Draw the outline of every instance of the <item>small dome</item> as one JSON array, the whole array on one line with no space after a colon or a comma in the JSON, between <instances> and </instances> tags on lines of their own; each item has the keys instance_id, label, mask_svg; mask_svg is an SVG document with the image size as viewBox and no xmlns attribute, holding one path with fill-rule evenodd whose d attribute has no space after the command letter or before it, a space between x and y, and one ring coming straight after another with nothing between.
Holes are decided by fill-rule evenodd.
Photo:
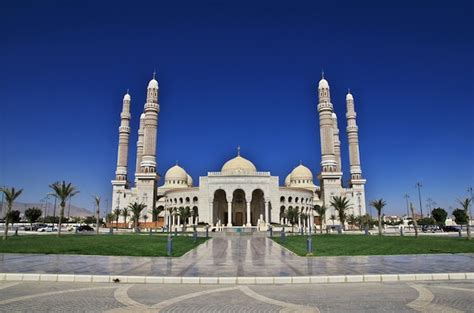
<instances>
[{"instance_id":1,"label":"small dome","mask_svg":"<svg viewBox=\"0 0 474 313\"><path fill-rule=\"evenodd\" d=\"M165 175L165 182L168 181L172 180L179 181L183 181L187 182L188 178L188 175L184 169L178 165L175 165L168 170Z\"/></svg>"},{"instance_id":2,"label":"small dome","mask_svg":"<svg viewBox=\"0 0 474 313\"><path fill-rule=\"evenodd\" d=\"M313 176L311 171L305 166L301 164L295 168L291 173L291 180L313 180Z\"/></svg>"},{"instance_id":3,"label":"small dome","mask_svg":"<svg viewBox=\"0 0 474 313\"><path fill-rule=\"evenodd\" d=\"M131 99L130 95L129 95L127 92L124 96L123 100L126 101L126 100L130 101Z\"/></svg>"},{"instance_id":4,"label":"small dome","mask_svg":"<svg viewBox=\"0 0 474 313\"><path fill-rule=\"evenodd\" d=\"M188 187L192 187L193 185L193 180L192 178L188 173L187 178L187 183Z\"/></svg>"},{"instance_id":5,"label":"small dome","mask_svg":"<svg viewBox=\"0 0 474 313\"><path fill-rule=\"evenodd\" d=\"M289 186L290 185L291 173L287 175L285 179L285 186Z\"/></svg>"},{"instance_id":6,"label":"small dome","mask_svg":"<svg viewBox=\"0 0 474 313\"><path fill-rule=\"evenodd\" d=\"M318 89L327 88L329 89L329 85L327 81L327 79L326 81L323 77L319 82Z\"/></svg>"},{"instance_id":7,"label":"small dome","mask_svg":"<svg viewBox=\"0 0 474 313\"><path fill-rule=\"evenodd\" d=\"M153 78L151 81L150 79L150 81L147 88L150 89L150 88L154 89L158 89L158 84L157 80Z\"/></svg>"},{"instance_id":8,"label":"small dome","mask_svg":"<svg viewBox=\"0 0 474 313\"><path fill-rule=\"evenodd\" d=\"M354 100L354 99L351 93L349 92L346 96L346 101L349 100Z\"/></svg>"},{"instance_id":9,"label":"small dome","mask_svg":"<svg viewBox=\"0 0 474 313\"><path fill-rule=\"evenodd\" d=\"M145 113L143 113L140 115L140 119L145 119Z\"/></svg>"},{"instance_id":10,"label":"small dome","mask_svg":"<svg viewBox=\"0 0 474 313\"><path fill-rule=\"evenodd\" d=\"M253 163L239 155L238 156L226 162L223 166L221 170L223 172L229 173L230 172L238 173L247 172L256 172L257 170Z\"/></svg>"},{"instance_id":11,"label":"small dome","mask_svg":"<svg viewBox=\"0 0 474 313\"><path fill-rule=\"evenodd\" d=\"M332 118L335 119L337 119L337 117L336 113L333 112L332 114Z\"/></svg>"}]
</instances>

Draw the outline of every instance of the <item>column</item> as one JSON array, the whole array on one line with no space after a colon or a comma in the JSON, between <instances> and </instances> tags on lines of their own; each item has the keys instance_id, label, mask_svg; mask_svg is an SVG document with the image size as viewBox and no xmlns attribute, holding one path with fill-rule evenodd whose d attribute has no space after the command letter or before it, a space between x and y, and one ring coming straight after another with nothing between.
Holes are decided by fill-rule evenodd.
<instances>
[{"instance_id":1,"label":"column","mask_svg":"<svg viewBox=\"0 0 474 313\"><path fill-rule=\"evenodd\" d=\"M250 227L251 225L251 206L250 208L251 203L252 202L248 201L246 203L246 214L247 226Z\"/></svg>"},{"instance_id":2,"label":"column","mask_svg":"<svg viewBox=\"0 0 474 313\"><path fill-rule=\"evenodd\" d=\"M269 216L269 202L267 201L265 201L265 222L267 226L270 225Z\"/></svg>"},{"instance_id":3,"label":"column","mask_svg":"<svg viewBox=\"0 0 474 313\"><path fill-rule=\"evenodd\" d=\"M228 221L227 226L230 227L232 226L232 201L231 201L229 202L228 203Z\"/></svg>"},{"instance_id":4,"label":"column","mask_svg":"<svg viewBox=\"0 0 474 313\"><path fill-rule=\"evenodd\" d=\"M209 202L209 209L210 213L209 218L209 224L212 226L214 226L214 219L213 221L214 215L213 200Z\"/></svg>"}]
</instances>

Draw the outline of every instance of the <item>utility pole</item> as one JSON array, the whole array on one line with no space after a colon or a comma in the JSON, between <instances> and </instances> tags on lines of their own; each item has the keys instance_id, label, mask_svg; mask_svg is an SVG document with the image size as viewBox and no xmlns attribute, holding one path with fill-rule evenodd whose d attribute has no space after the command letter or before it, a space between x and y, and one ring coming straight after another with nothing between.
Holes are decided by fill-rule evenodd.
<instances>
[{"instance_id":1,"label":"utility pole","mask_svg":"<svg viewBox=\"0 0 474 313\"><path fill-rule=\"evenodd\" d=\"M472 218L472 214L471 209L473 205L472 201L474 201L473 191L473 187L470 187L466 190L470 193L471 199L471 201L469 209L469 222L468 220L469 225L470 225Z\"/></svg>"},{"instance_id":2,"label":"utility pole","mask_svg":"<svg viewBox=\"0 0 474 313\"><path fill-rule=\"evenodd\" d=\"M421 218L423 218L422 199L421 201L421 190L422 184L419 182L416 183L416 188L418 188L419 199L420 207Z\"/></svg>"},{"instance_id":3,"label":"utility pole","mask_svg":"<svg viewBox=\"0 0 474 313\"><path fill-rule=\"evenodd\" d=\"M1 204L0 209L0 213L3 213L3 208L4 198L4 194L3 189L4 191L5 187L4 185L1 189L2 190L1 194L2 192ZM3 218L5 219L5 215L7 214L3 214Z\"/></svg>"},{"instance_id":4,"label":"utility pole","mask_svg":"<svg viewBox=\"0 0 474 313\"><path fill-rule=\"evenodd\" d=\"M57 199L58 198L54 197L54 201L53 216L53 229L54 227L55 222L54 224L54 222L56 214L56 211Z\"/></svg>"},{"instance_id":5,"label":"utility pole","mask_svg":"<svg viewBox=\"0 0 474 313\"><path fill-rule=\"evenodd\" d=\"M68 220L67 224L69 225L70 214L71 204L71 198L69 198L68 209Z\"/></svg>"},{"instance_id":6,"label":"utility pole","mask_svg":"<svg viewBox=\"0 0 474 313\"><path fill-rule=\"evenodd\" d=\"M410 196L407 194L405 194L404 197L406 199L407 213L407 219L409 216L409 209L410 211L409 206L409 200Z\"/></svg>"},{"instance_id":7,"label":"utility pole","mask_svg":"<svg viewBox=\"0 0 474 313\"><path fill-rule=\"evenodd\" d=\"M428 198L427 201L428 206L429 210L429 216L433 215L432 214L432 208L435 203L431 198Z\"/></svg>"}]
</instances>

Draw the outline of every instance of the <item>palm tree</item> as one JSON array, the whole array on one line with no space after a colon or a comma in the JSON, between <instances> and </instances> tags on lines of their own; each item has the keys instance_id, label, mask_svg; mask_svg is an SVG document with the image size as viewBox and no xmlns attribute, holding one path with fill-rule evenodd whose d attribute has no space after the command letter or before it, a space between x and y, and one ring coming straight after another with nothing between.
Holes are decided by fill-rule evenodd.
<instances>
[{"instance_id":1,"label":"palm tree","mask_svg":"<svg viewBox=\"0 0 474 313\"><path fill-rule=\"evenodd\" d=\"M60 208L61 206L60 212L58 230L58 238L61 234L62 220L63 220L64 216L64 211L66 204L67 201L79 192L76 189L71 183L67 183L64 181L60 182L56 182L48 186L53 190L53 191L52 195L57 198L60 202Z\"/></svg>"},{"instance_id":2,"label":"palm tree","mask_svg":"<svg viewBox=\"0 0 474 313\"><path fill-rule=\"evenodd\" d=\"M320 231L321 235L323 231L323 222L325 219L326 212L327 208L323 205L322 206L316 205L315 204L314 208L317 214L319 215L320 219Z\"/></svg>"},{"instance_id":3,"label":"palm tree","mask_svg":"<svg viewBox=\"0 0 474 313\"><path fill-rule=\"evenodd\" d=\"M177 214L179 215L182 220L183 224L183 228L182 231L185 232L185 229L187 224L187 220L190 216L191 218L191 211L189 207L183 208L185 207L180 207Z\"/></svg>"},{"instance_id":4,"label":"palm tree","mask_svg":"<svg viewBox=\"0 0 474 313\"><path fill-rule=\"evenodd\" d=\"M124 223L126 226L127 222L127 218L129 215L129 211L127 207L126 207L124 208L123 208L121 213L124 219Z\"/></svg>"},{"instance_id":5,"label":"palm tree","mask_svg":"<svg viewBox=\"0 0 474 313\"><path fill-rule=\"evenodd\" d=\"M162 206L158 207L154 207L152 210L152 221L156 222L158 221L158 217L160 213L164 210Z\"/></svg>"},{"instance_id":6,"label":"palm tree","mask_svg":"<svg viewBox=\"0 0 474 313\"><path fill-rule=\"evenodd\" d=\"M350 214L348 217L348 222L351 226L351 230L353 230L355 223L356 225L357 219L354 214Z\"/></svg>"},{"instance_id":7,"label":"palm tree","mask_svg":"<svg viewBox=\"0 0 474 313\"><path fill-rule=\"evenodd\" d=\"M197 207L193 207L192 212L193 224L197 224L198 210L198 208Z\"/></svg>"},{"instance_id":8,"label":"palm tree","mask_svg":"<svg viewBox=\"0 0 474 313\"><path fill-rule=\"evenodd\" d=\"M139 220L140 215L142 210L146 208L146 205L142 203L135 202L130 204L129 203L129 208L132 214L133 221L134 223L134 228L136 232L138 230Z\"/></svg>"},{"instance_id":9,"label":"palm tree","mask_svg":"<svg viewBox=\"0 0 474 313\"><path fill-rule=\"evenodd\" d=\"M334 223L336 219L336 216L333 214L331 214L330 219L332 222L333 227L334 225Z\"/></svg>"},{"instance_id":10,"label":"palm tree","mask_svg":"<svg viewBox=\"0 0 474 313\"><path fill-rule=\"evenodd\" d=\"M381 219L382 214L382 210L385 205L386 207L386 202L381 198L382 199L370 201L372 202L369 204L377 210L378 220L378 224L379 236L382 236L382 217Z\"/></svg>"},{"instance_id":11,"label":"palm tree","mask_svg":"<svg viewBox=\"0 0 474 313\"><path fill-rule=\"evenodd\" d=\"M300 215L298 208L289 207L286 212L286 216L292 227L292 233L294 229L294 226L297 222Z\"/></svg>"},{"instance_id":12,"label":"palm tree","mask_svg":"<svg viewBox=\"0 0 474 313\"><path fill-rule=\"evenodd\" d=\"M335 209L338 213L338 216L342 226L342 229L345 229L345 223L347 215L347 211L350 207L351 206L349 200L344 196L334 196L330 203Z\"/></svg>"},{"instance_id":13,"label":"palm tree","mask_svg":"<svg viewBox=\"0 0 474 313\"><path fill-rule=\"evenodd\" d=\"M108 222L109 224L112 223L115 218L115 214L113 213L108 213L106 217L107 224Z\"/></svg>"},{"instance_id":14,"label":"palm tree","mask_svg":"<svg viewBox=\"0 0 474 313\"><path fill-rule=\"evenodd\" d=\"M415 213L415 210L412 203L410 203L410 208L412 215L412 219L414 227L415 233L415 238L419 237L418 236L418 226Z\"/></svg>"},{"instance_id":15,"label":"palm tree","mask_svg":"<svg viewBox=\"0 0 474 313\"><path fill-rule=\"evenodd\" d=\"M462 207L465 212L465 214L467 217L467 239L470 240L471 238L470 220L471 218L469 214L469 209L472 199L468 198L467 198L463 200L458 200Z\"/></svg>"},{"instance_id":16,"label":"palm tree","mask_svg":"<svg viewBox=\"0 0 474 313\"><path fill-rule=\"evenodd\" d=\"M143 217L145 225L146 228L146 222L148 218L148 215L146 214L144 214Z\"/></svg>"},{"instance_id":17,"label":"palm tree","mask_svg":"<svg viewBox=\"0 0 474 313\"><path fill-rule=\"evenodd\" d=\"M96 233L98 236L99 232L99 227L100 211L100 207L101 197L97 195L95 196L94 197L94 202L96 206L97 210L96 211L96 221L97 219L96 226Z\"/></svg>"},{"instance_id":18,"label":"palm tree","mask_svg":"<svg viewBox=\"0 0 474 313\"><path fill-rule=\"evenodd\" d=\"M13 186L12 188L2 188L1 191L4 195L5 199L7 203L7 210L5 216L5 226L3 240L7 240L8 234L8 228L10 220L12 206L14 202L21 194L23 190L23 189L16 190Z\"/></svg>"},{"instance_id":19,"label":"palm tree","mask_svg":"<svg viewBox=\"0 0 474 313\"><path fill-rule=\"evenodd\" d=\"M116 230L118 230L118 221L121 214L121 212L120 208L116 207L118 208L114 209L113 213L116 225Z\"/></svg>"}]
</instances>

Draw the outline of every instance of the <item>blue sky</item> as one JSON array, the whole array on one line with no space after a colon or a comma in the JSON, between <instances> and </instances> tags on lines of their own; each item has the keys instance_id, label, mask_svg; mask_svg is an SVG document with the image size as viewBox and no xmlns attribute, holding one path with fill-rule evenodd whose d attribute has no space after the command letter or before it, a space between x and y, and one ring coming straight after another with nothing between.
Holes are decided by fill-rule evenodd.
<instances>
[{"instance_id":1,"label":"blue sky","mask_svg":"<svg viewBox=\"0 0 474 313\"><path fill-rule=\"evenodd\" d=\"M48 191L48 184L63 179L73 182L81 192L72 203L91 208L93 193L110 199L116 161L119 118L124 91L129 87L132 98L132 128L129 163L133 174L138 121L145 99L147 84L155 68L160 86L160 106L158 145L158 168L162 175L177 160L198 183L198 177L219 169L226 160L234 156L238 145L242 146L242 155L254 162L258 169L280 176L280 182L301 159L316 175L319 171L320 149L316 86L323 68L330 84L332 101L339 117L345 178L349 167L345 120L345 94L348 87L353 91L358 117L361 158L368 200L382 197L388 201L387 213L403 213L406 209L403 195L407 192L418 207L415 183L421 181L424 201L429 197L442 207L456 207L456 199L466 196L468 187L474 185L473 32L473 9L471 1L243 1L99 1L3 1L0 5L0 94L1 100L0 184L26 189L19 201L39 201Z\"/></svg>"}]
</instances>

